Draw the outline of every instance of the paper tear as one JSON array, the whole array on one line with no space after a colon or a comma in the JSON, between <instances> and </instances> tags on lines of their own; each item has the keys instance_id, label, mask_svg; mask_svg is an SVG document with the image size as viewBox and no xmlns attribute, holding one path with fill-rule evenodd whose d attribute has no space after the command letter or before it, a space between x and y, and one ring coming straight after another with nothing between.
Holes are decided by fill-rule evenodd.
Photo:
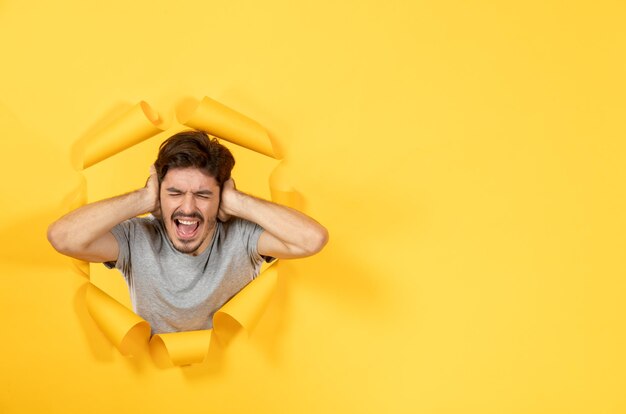
<instances>
[{"instance_id":1,"label":"paper tear","mask_svg":"<svg viewBox=\"0 0 626 414\"><path fill-rule=\"evenodd\" d=\"M108 339L118 348L123 355L132 355L134 350L141 348L141 345L146 343L150 337L150 325L142 318L95 286L91 284L87 288L86 300L88 312Z\"/></svg>"},{"instance_id":2,"label":"paper tear","mask_svg":"<svg viewBox=\"0 0 626 414\"><path fill-rule=\"evenodd\" d=\"M158 125L160 121L160 117L147 103L142 101L136 105L132 106L129 110L102 129L85 139L83 150L82 168L84 169L137 144L163 131Z\"/></svg>"},{"instance_id":3,"label":"paper tear","mask_svg":"<svg viewBox=\"0 0 626 414\"><path fill-rule=\"evenodd\" d=\"M193 331L151 335L149 323L90 282L86 294L86 302L89 313L104 334L123 355L136 355L147 348L158 367L181 366L204 362L207 357L212 339L218 337L227 341L241 328L249 336L259 321L274 292L278 277L276 267L271 264L264 264L259 275L220 309L214 313L213 330ZM190 127L203 130L212 135L273 158L277 158L266 130L255 121L205 96L184 123ZM99 132L89 137L84 148L82 166L87 168L105 159L163 131L158 125L160 121L159 115L145 102L140 102ZM273 200L290 206L295 192L286 175L284 165L278 165L270 177L270 188ZM80 203L85 205L86 199L82 196L85 191L84 186L78 190ZM75 264L84 269L83 262ZM85 274L90 275L87 268Z\"/></svg>"}]
</instances>

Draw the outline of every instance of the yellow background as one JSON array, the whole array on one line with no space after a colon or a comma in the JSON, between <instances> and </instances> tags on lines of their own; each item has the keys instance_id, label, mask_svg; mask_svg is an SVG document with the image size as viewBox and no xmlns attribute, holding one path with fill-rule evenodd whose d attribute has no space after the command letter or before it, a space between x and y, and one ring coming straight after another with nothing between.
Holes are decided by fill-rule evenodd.
<instances>
[{"instance_id":1,"label":"yellow background","mask_svg":"<svg viewBox=\"0 0 626 414\"><path fill-rule=\"evenodd\" d=\"M0 1L0 154L1 160L0 413L217 412L626 413L625 191L626 167L626 7L622 1L575 2L333 1L68 1L7 1ZM271 342L237 341L215 360L195 367L159 370L147 358L124 359L102 336L87 316L81 294L85 281L45 240L46 225L62 213L79 181L71 162L71 144L117 108L146 99L165 115L180 98L209 96L259 121L284 147L294 185L304 194L306 211L330 228L331 242L319 256L281 264L281 285L268 318L275 321Z\"/></svg>"}]
</instances>

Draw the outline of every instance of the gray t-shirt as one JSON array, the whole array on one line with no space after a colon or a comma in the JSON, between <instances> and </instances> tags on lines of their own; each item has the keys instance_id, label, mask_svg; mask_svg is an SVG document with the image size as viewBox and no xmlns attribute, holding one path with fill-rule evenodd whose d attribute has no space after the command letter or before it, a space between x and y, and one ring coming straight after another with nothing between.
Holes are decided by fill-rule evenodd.
<instances>
[{"instance_id":1,"label":"gray t-shirt","mask_svg":"<svg viewBox=\"0 0 626 414\"><path fill-rule=\"evenodd\" d=\"M111 230L119 244L119 256L114 266L122 272L128 285L135 313L150 323L153 334L160 333L208 329L212 328L212 314L258 275L263 258L257 251L257 242L263 229L254 223L236 217L225 223L218 222L211 242L201 254L193 256L177 251L167 236L161 221L151 216L141 218L134 218L121 223Z\"/></svg>"}]
</instances>

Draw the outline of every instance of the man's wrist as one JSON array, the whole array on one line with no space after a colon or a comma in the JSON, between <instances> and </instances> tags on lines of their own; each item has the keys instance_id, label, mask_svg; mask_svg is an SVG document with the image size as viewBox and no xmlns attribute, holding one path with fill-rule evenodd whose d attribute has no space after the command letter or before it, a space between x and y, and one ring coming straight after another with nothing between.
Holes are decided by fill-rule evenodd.
<instances>
[{"instance_id":1,"label":"man's wrist","mask_svg":"<svg viewBox=\"0 0 626 414\"><path fill-rule=\"evenodd\" d=\"M156 206L155 200L153 195L149 192L147 188L143 188L136 190L133 194L135 197L136 202L135 204L138 211L136 215L150 213L155 210Z\"/></svg>"}]
</instances>

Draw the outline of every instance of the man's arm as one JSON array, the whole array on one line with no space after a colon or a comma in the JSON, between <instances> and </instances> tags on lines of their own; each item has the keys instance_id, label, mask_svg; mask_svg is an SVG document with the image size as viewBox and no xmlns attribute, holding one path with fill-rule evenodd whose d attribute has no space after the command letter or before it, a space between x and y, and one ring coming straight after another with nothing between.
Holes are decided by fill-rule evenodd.
<instances>
[{"instance_id":1,"label":"man's arm","mask_svg":"<svg viewBox=\"0 0 626 414\"><path fill-rule=\"evenodd\" d=\"M48 239L52 245L58 252L77 259L95 262L117 261L120 246L110 230L118 224L126 220L148 212L155 211L158 207L158 181L153 166L146 187L127 194L89 204L72 211L51 224L48 229Z\"/></svg>"},{"instance_id":2,"label":"man's arm","mask_svg":"<svg viewBox=\"0 0 626 414\"><path fill-rule=\"evenodd\" d=\"M328 240L328 232L325 227L306 215L294 209L257 198L239 191L235 187L232 178L223 185L219 215L222 220L230 216L236 216L258 224L265 230L261 235L258 242L257 249L260 255L273 257L281 259L305 257L315 254L323 248Z\"/></svg>"}]
</instances>

